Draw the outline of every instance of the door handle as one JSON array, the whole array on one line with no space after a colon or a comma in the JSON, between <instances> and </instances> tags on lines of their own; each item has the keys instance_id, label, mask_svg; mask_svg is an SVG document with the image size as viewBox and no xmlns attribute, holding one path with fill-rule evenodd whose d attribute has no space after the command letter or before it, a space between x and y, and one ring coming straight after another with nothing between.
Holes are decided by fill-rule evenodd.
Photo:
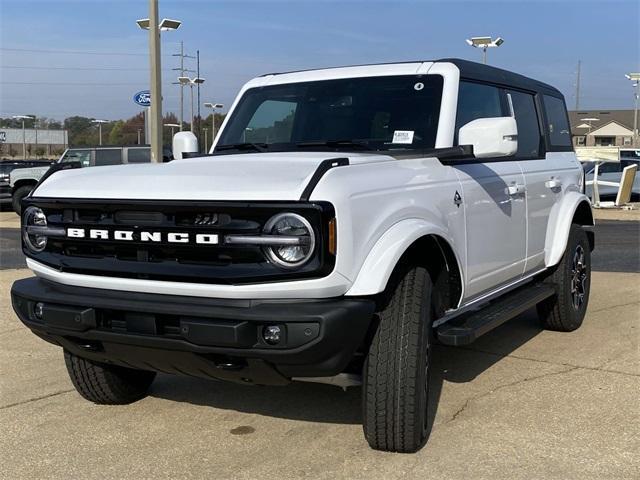
<instances>
[{"instance_id":1,"label":"door handle","mask_svg":"<svg viewBox=\"0 0 640 480\"><path fill-rule=\"evenodd\" d=\"M545 186L550 189L554 189L559 188L562 186L562 182L560 180L553 178L551 178L551 179L545 182Z\"/></svg>"},{"instance_id":2,"label":"door handle","mask_svg":"<svg viewBox=\"0 0 640 480\"><path fill-rule=\"evenodd\" d=\"M508 186L506 190L507 190L508 195L513 196L524 194L526 190L525 186L521 184L513 184Z\"/></svg>"}]
</instances>

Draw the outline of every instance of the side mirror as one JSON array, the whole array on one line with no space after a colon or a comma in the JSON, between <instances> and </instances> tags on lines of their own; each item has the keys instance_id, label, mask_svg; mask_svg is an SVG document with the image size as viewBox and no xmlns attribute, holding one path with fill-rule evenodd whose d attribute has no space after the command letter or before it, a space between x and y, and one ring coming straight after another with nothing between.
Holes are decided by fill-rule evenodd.
<instances>
[{"instance_id":1,"label":"side mirror","mask_svg":"<svg viewBox=\"0 0 640 480\"><path fill-rule=\"evenodd\" d=\"M182 156L185 153L198 153L198 142L196 137L194 133L188 131L186 132L179 132L175 134L173 138L172 143L173 158L176 160L186 158Z\"/></svg>"},{"instance_id":2,"label":"side mirror","mask_svg":"<svg viewBox=\"0 0 640 480\"><path fill-rule=\"evenodd\" d=\"M517 126L515 118L511 117L499 117L495 118L482 118L471 121L460 128L458 133L459 145L472 145L475 158L502 157L511 156L516 153L518 144L517 137Z\"/></svg>"}]
</instances>

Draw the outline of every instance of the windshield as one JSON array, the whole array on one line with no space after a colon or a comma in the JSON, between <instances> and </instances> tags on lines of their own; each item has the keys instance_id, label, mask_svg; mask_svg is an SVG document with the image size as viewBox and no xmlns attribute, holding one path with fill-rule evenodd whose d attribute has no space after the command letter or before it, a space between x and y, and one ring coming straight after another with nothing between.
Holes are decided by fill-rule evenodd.
<instances>
[{"instance_id":1,"label":"windshield","mask_svg":"<svg viewBox=\"0 0 640 480\"><path fill-rule=\"evenodd\" d=\"M67 150L63 156L59 161L60 163L73 162L77 161L81 163L82 167L90 166L91 158L91 149L82 150Z\"/></svg>"},{"instance_id":2,"label":"windshield","mask_svg":"<svg viewBox=\"0 0 640 480\"><path fill-rule=\"evenodd\" d=\"M436 75L412 75L408 76L389 76L341 79L268 86L250 89L242 97L229 120L216 147L216 151L279 151L313 149L343 150L347 149L368 150L417 149L434 148L440 109L443 78Z\"/></svg>"}]
</instances>

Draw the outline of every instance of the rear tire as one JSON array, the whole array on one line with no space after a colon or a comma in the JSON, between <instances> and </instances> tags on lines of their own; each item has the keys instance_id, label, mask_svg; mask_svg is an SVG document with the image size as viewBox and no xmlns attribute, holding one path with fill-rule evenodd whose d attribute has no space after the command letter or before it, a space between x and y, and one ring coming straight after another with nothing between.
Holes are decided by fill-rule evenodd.
<instances>
[{"instance_id":1,"label":"rear tire","mask_svg":"<svg viewBox=\"0 0 640 480\"><path fill-rule=\"evenodd\" d=\"M21 216L21 203L22 199L29 195L33 189L33 185L23 185L25 186L18 187L15 191L12 196L12 205L14 212Z\"/></svg>"},{"instance_id":2,"label":"rear tire","mask_svg":"<svg viewBox=\"0 0 640 480\"><path fill-rule=\"evenodd\" d=\"M573 331L580 327L583 321L588 304L590 288L591 266L590 245L584 229L579 225L573 224L570 229L566 250L555 270L545 281L556 286L557 294L540 303L537 308L538 314L543 327L550 330L565 332Z\"/></svg>"},{"instance_id":3,"label":"rear tire","mask_svg":"<svg viewBox=\"0 0 640 480\"><path fill-rule=\"evenodd\" d=\"M379 450L410 453L419 450L425 443L429 430L427 410L428 400L428 383L431 347L432 325L431 301L432 283L426 268L413 266L400 278L387 306L378 313L379 325L372 341L363 372L363 424L365 437L372 448Z\"/></svg>"},{"instance_id":4,"label":"rear tire","mask_svg":"<svg viewBox=\"0 0 640 480\"><path fill-rule=\"evenodd\" d=\"M97 404L107 404L116 405L129 404L145 397L151 384L156 376L156 372L138 370L112 365L108 365L79 357L65 350L64 354L66 366L73 385L81 396L90 401Z\"/></svg>"}]
</instances>

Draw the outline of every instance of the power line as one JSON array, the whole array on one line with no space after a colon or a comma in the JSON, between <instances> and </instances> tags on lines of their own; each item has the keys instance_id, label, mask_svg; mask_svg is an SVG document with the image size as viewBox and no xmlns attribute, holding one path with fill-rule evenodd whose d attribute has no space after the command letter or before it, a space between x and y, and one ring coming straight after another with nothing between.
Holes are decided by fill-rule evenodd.
<instances>
[{"instance_id":1,"label":"power line","mask_svg":"<svg viewBox=\"0 0 640 480\"><path fill-rule=\"evenodd\" d=\"M148 71L148 68L140 68L118 67L66 67L44 66L27 66L5 65L0 65L0 68L9 69L22 69L45 70L75 70L92 71L96 70L101 71ZM170 71L170 69L162 69L165 71Z\"/></svg>"},{"instance_id":2,"label":"power line","mask_svg":"<svg viewBox=\"0 0 640 480\"><path fill-rule=\"evenodd\" d=\"M0 46L0 50L5 51L19 52L40 53L67 54L93 55L108 56L148 56L148 53L117 52L91 51L69 50L59 50L37 49L11 48L1 47Z\"/></svg>"}]
</instances>

